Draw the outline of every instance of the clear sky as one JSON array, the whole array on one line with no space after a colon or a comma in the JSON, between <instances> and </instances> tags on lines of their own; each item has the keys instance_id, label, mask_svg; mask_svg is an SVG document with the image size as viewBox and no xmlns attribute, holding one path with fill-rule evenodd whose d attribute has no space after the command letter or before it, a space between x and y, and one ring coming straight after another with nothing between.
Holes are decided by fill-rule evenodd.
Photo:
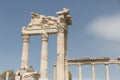
<instances>
[{"instance_id":1,"label":"clear sky","mask_svg":"<svg viewBox=\"0 0 120 80\"><path fill-rule=\"evenodd\" d=\"M57 16L56 13L58 11L63 9L61 8L66 8L70 9L71 17L72 15L73 24L69 27L68 40L68 57L73 59L78 58L82 58L107 57L105 56L112 58L110 59L114 59L120 56L120 0L54 0L56 1L48 0L0 0L0 74L4 71L9 69L13 69L15 71L19 69L21 64L21 60L22 44L21 30L22 26L26 26L30 21L30 14L31 12L35 12L40 14L53 16ZM33 66L35 70L39 72L40 66L40 61L41 41L41 37L39 36L33 36L30 41L29 56L29 65ZM53 74L50 74L51 73L53 73L53 64L55 63L56 57L56 40L57 36L52 34L49 38L49 44L48 48L49 60L49 78L52 79ZM110 65L110 75L111 80L119 80L120 71L118 69L118 65L112 66L114 65ZM104 65L99 65L101 66L96 66L97 80L105 80L105 76ZM91 80L91 67L86 65L83 69L83 79L87 80ZM74 80L78 80L78 68L77 66L73 66L69 68L73 74L73 78Z\"/></svg>"}]
</instances>

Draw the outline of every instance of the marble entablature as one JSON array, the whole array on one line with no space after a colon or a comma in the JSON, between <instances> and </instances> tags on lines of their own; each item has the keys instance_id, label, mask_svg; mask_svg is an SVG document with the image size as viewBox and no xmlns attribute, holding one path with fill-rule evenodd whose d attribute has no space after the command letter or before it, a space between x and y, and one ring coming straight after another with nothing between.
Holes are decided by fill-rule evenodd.
<instances>
[{"instance_id":1,"label":"marble entablature","mask_svg":"<svg viewBox=\"0 0 120 80\"><path fill-rule=\"evenodd\" d=\"M62 26L67 25L65 26L73 24L72 23L71 16L69 14L69 9L63 8L63 10L56 13L58 16L59 17L50 16L40 15L36 13L31 13L31 21L28 25L27 27L23 27L22 29L23 31L28 30L35 30L36 28L36 30L51 29L57 29Z\"/></svg>"}]
</instances>

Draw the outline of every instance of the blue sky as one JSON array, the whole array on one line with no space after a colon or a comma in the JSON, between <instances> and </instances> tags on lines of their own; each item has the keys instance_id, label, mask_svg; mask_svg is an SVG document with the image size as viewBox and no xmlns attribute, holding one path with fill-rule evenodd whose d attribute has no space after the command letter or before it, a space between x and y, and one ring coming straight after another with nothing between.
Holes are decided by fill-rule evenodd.
<instances>
[{"instance_id":1,"label":"blue sky","mask_svg":"<svg viewBox=\"0 0 120 80\"><path fill-rule=\"evenodd\" d=\"M113 59L114 59L120 56L120 0L75 0L77 1L70 0L72 1L58 0L53 1L47 0L0 0L0 73L1 73L6 70L10 69L14 69L15 71L20 68L21 61L22 43L21 30L22 26L26 26L30 21L30 14L31 12L35 12L40 14L53 16L57 16L56 13L58 11L63 9L61 8L69 8L72 17L73 23L69 28L68 39L68 57L73 59L78 58L86 58L103 57L107 56ZM32 36L30 41L29 54L29 65L32 65L35 69L35 70L39 72L40 59L41 43L41 37L39 36ZM48 48L49 54L49 73L53 73L53 67L52 67L55 62L56 58L56 41L57 35L50 35L49 40L49 44ZM120 79L120 78L117 73L119 73L117 64L116 66L110 65L111 73L111 80L116 80ZM96 66L97 76L98 80L105 79L104 70L104 65L100 65L102 66ZM90 66L85 66L87 67L83 68L84 72L83 71L83 76L86 80L90 78L91 78L91 74L90 74L91 68ZM76 65L75 67L71 66L70 68L73 74L73 78L77 80L78 78L78 68ZM49 78L52 79L52 74L49 74ZM86 73L90 75L86 75L85 76ZM114 67L114 71L112 70ZM102 74L104 75L99 75Z\"/></svg>"}]
</instances>

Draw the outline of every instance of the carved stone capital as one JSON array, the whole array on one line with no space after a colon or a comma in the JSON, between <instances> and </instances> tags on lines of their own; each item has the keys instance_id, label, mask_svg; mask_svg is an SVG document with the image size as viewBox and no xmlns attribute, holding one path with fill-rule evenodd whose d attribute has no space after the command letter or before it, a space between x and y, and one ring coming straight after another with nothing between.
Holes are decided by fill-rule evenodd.
<instances>
[{"instance_id":1,"label":"carved stone capital","mask_svg":"<svg viewBox=\"0 0 120 80\"><path fill-rule=\"evenodd\" d=\"M22 35L23 41L24 42L29 42L30 36L25 34L26 35Z\"/></svg>"},{"instance_id":2,"label":"carved stone capital","mask_svg":"<svg viewBox=\"0 0 120 80\"><path fill-rule=\"evenodd\" d=\"M42 33L42 41L46 41L47 43L48 39L48 35L45 31L45 33Z\"/></svg>"},{"instance_id":3,"label":"carved stone capital","mask_svg":"<svg viewBox=\"0 0 120 80\"><path fill-rule=\"evenodd\" d=\"M69 12L69 9L63 8L63 10L58 12L57 13L59 19L61 23L66 23L64 24L71 25L72 24L72 20Z\"/></svg>"},{"instance_id":4,"label":"carved stone capital","mask_svg":"<svg viewBox=\"0 0 120 80\"><path fill-rule=\"evenodd\" d=\"M58 28L58 32L60 33L64 33L65 31L65 29L63 28Z\"/></svg>"},{"instance_id":5,"label":"carved stone capital","mask_svg":"<svg viewBox=\"0 0 120 80\"><path fill-rule=\"evenodd\" d=\"M67 33L68 31L68 30L67 26L63 27L58 27L58 29L57 29L59 33Z\"/></svg>"}]
</instances>

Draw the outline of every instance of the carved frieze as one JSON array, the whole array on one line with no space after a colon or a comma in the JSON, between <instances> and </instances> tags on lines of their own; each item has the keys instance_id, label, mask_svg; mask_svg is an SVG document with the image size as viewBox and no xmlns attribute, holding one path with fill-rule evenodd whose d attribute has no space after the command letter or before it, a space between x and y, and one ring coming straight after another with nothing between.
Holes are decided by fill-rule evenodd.
<instances>
[{"instance_id":1,"label":"carved frieze","mask_svg":"<svg viewBox=\"0 0 120 80\"><path fill-rule=\"evenodd\" d=\"M43 29L56 28L58 24L58 19L55 17L51 16L47 16L41 15L34 13L32 13L31 16L31 21L28 25L28 29Z\"/></svg>"},{"instance_id":2,"label":"carved frieze","mask_svg":"<svg viewBox=\"0 0 120 80\"><path fill-rule=\"evenodd\" d=\"M67 27L67 25L71 25L72 23L71 16L69 14L69 9L64 8L62 11L57 12L58 17L50 16L38 15L40 14L35 13L31 13L31 22L27 25L29 26L25 28L27 29L47 29L56 28L56 30L59 26L63 26Z\"/></svg>"},{"instance_id":3,"label":"carved frieze","mask_svg":"<svg viewBox=\"0 0 120 80\"><path fill-rule=\"evenodd\" d=\"M26 27L22 27L22 34L35 35L42 35L42 31L43 33L44 31L48 33L49 34L56 34L60 32L60 33L63 32L61 33L68 32L68 25L71 25L72 23L71 17L69 13L69 9L64 8L62 11L57 12L58 17L57 15L57 17L52 16L48 16L40 15L36 13L31 13L31 21Z\"/></svg>"}]
</instances>

